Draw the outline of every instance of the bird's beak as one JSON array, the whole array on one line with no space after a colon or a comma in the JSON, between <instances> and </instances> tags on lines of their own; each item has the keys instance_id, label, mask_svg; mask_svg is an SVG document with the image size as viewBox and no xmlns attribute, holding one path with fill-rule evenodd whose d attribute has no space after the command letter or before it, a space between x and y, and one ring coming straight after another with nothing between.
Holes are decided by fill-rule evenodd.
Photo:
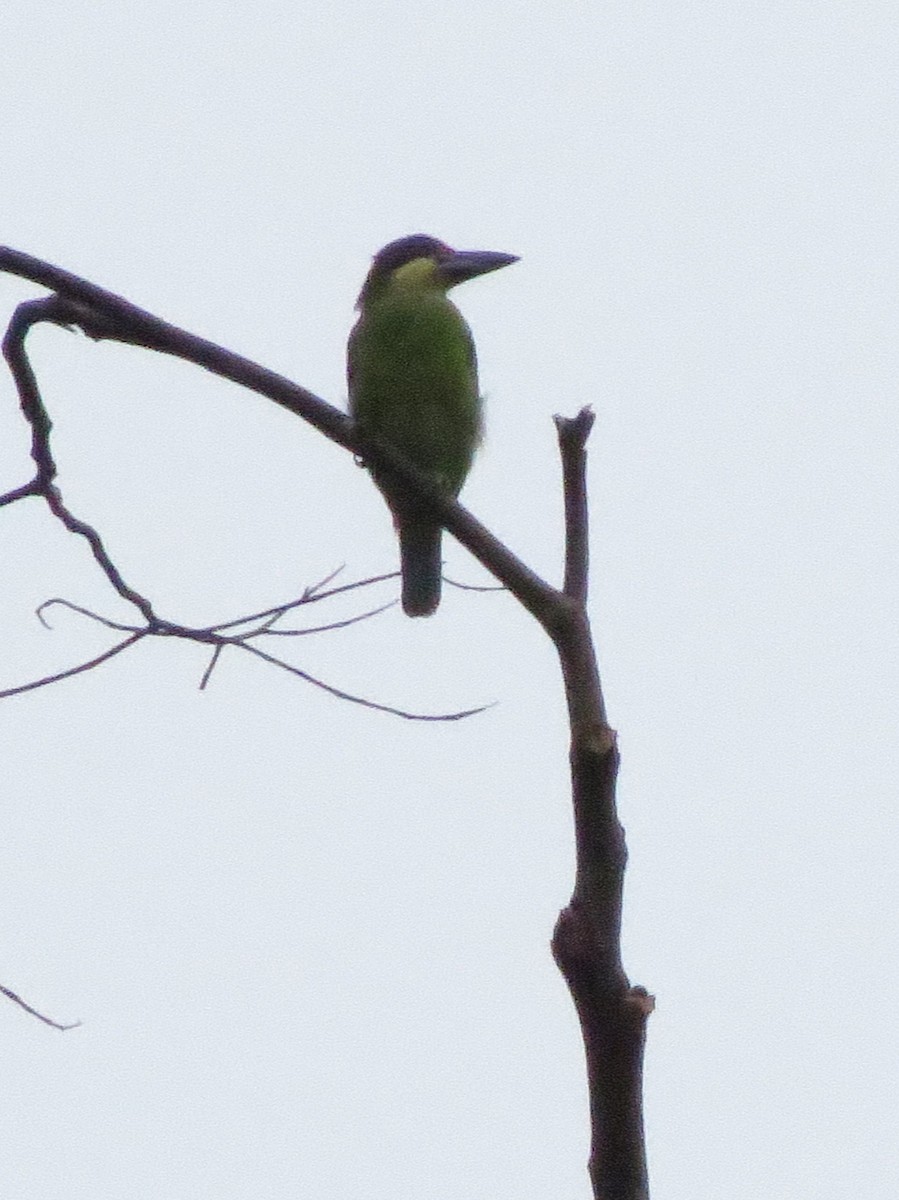
<instances>
[{"instance_id":1,"label":"bird's beak","mask_svg":"<svg viewBox=\"0 0 899 1200\"><path fill-rule=\"evenodd\" d=\"M454 251L451 257L441 260L438 267L440 275L449 288L480 275L491 272L518 261L518 256L494 251Z\"/></svg>"}]
</instances>

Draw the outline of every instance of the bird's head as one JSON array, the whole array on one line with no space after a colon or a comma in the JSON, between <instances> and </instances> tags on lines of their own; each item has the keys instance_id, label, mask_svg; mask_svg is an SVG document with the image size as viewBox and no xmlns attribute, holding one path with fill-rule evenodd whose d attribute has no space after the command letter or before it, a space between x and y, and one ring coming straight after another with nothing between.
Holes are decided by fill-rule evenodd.
<instances>
[{"instance_id":1,"label":"bird's head","mask_svg":"<svg viewBox=\"0 0 899 1200\"><path fill-rule=\"evenodd\" d=\"M416 234L398 239L386 245L375 256L359 297L358 306L362 307L371 300L393 288L427 291L446 291L460 283L518 261L518 256L492 251L457 251L435 238L422 234Z\"/></svg>"}]
</instances>

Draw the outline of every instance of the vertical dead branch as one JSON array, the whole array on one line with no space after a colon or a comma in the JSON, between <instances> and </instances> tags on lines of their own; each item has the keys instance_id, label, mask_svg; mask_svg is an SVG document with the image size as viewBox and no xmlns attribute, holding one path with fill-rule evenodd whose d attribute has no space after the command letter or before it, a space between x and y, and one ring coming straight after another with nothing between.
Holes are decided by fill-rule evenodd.
<instances>
[{"instance_id":1,"label":"vertical dead branch","mask_svg":"<svg viewBox=\"0 0 899 1200\"><path fill-rule=\"evenodd\" d=\"M588 586L589 564L588 534L589 530L586 479L586 441L592 429L595 418L591 408L584 408L574 420L556 416L555 421L557 429L563 470L563 485L565 512L565 567L563 591L581 605L586 605Z\"/></svg>"},{"instance_id":2,"label":"vertical dead branch","mask_svg":"<svg viewBox=\"0 0 899 1200\"><path fill-rule=\"evenodd\" d=\"M646 1019L653 1005L645 989L631 987L622 965L620 941L623 879L627 856L624 833L617 816L615 790L619 759L615 732L609 727L586 608L588 569L588 515L585 478L585 444L593 423L593 414L586 408L573 419L556 418L563 468L566 521L565 592L560 604L560 618L547 627L560 657L570 721L570 761L576 841L576 877L571 901L559 916L552 940L553 955L569 987L580 1022L586 1053L592 1134L589 1167L595 1200L647 1200L649 1194L642 1115L642 1066Z\"/></svg>"}]
</instances>

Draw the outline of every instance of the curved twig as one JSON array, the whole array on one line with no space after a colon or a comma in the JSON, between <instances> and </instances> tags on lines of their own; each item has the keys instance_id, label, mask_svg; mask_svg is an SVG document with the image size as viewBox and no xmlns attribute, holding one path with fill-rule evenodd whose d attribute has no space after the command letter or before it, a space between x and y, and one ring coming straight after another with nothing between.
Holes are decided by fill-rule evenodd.
<instances>
[{"instance_id":1,"label":"curved twig","mask_svg":"<svg viewBox=\"0 0 899 1200\"><path fill-rule=\"evenodd\" d=\"M42 494L51 511L67 529L85 538L96 561L117 593L139 610L149 624L156 618L148 599L127 585L107 552L99 535L94 528L74 515L67 507L55 482L57 470L50 446L50 434L52 427L24 346L24 339L34 324L42 322L60 323L70 312L70 306L57 295L23 303L16 309L3 341L3 353L8 363L18 391L22 411L32 430L31 454L37 470L35 479L24 494Z\"/></svg>"},{"instance_id":2,"label":"curved twig","mask_svg":"<svg viewBox=\"0 0 899 1200\"><path fill-rule=\"evenodd\" d=\"M80 1026L82 1021L65 1024L54 1021L30 1005L14 992L0 984L0 992L19 1007L45 1024L61 1031L71 1030Z\"/></svg>"},{"instance_id":3,"label":"curved twig","mask_svg":"<svg viewBox=\"0 0 899 1200\"><path fill-rule=\"evenodd\" d=\"M0 699L29 692L91 670L128 649L149 634L148 630L139 631L115 646L92 659L76 666L43 678L20 685L0 690Z\"/></svg>"},{"instance_id":4,"label":"curved twig","mask_svg":"<svg viewBox=\"0 0 899 1200\"><path fill-rule=\"evenodd\" d=\"M52 625L44 618L44 613L50 606L59 606L83 616L87 617L113 630L124 632L141 632L138 628L129 624L117 622L94 611L60 597L53 597L41 603L35 611L35 614L42 625L48 630L52 630ZM145 632L149 632L148 628Z\"/></svg>"},{"instance_id":5,"label":"curved twig","mask_svg":"<svg viewBox=\"0 0 899 1200\"><path fill-rule=\"evenodd\" d=\"M443 574L442 578L443 582L458 590L481 593L492 592L503 592L508 590L503 584L497 584L479 585L466 583L452 579Z\"/></svg>"},{"instance_id":6,"label":"curved twig","mask_svg":"<svg viewBox=\"0 0 899 1200\"><path fill-rule=\"evenodd\" d=\"M460 720L481 713L494 706L495 702L459 712L444 714L420 714L375 702L334 687L304 671L275 657L251 645L239 643L242 649L301 678L331 695L372 710L383 712L409 720L424 722L447 722Z\"/></svg>"}]
</instances>

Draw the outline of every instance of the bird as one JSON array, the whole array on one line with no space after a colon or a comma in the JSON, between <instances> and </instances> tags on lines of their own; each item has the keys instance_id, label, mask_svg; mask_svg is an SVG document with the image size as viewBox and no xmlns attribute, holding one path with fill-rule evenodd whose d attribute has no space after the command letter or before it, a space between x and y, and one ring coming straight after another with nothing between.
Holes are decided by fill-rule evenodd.
<instances>
[{"instance_id":1,"label":"bird","mask_svg":"<svg viewBox=\"0 0 899 1200\"><path fill-rule=\"evenodd\" d=\"M426 234L413 234L388 243L374 257L357 301L358 317L347 343L347 373L350 413L359 432L385 442L440 487L456 498L467 476L482 433L482 402L479 390L475 347L468 324L447 293L458 284L519 261L516 255L492 251L459 251ZM403 611L410 617L430 616L440 604L442 526L407 486L390 473L370 465L370 473L392 512L400 547Z\"/></svg>"}]
</instances>

